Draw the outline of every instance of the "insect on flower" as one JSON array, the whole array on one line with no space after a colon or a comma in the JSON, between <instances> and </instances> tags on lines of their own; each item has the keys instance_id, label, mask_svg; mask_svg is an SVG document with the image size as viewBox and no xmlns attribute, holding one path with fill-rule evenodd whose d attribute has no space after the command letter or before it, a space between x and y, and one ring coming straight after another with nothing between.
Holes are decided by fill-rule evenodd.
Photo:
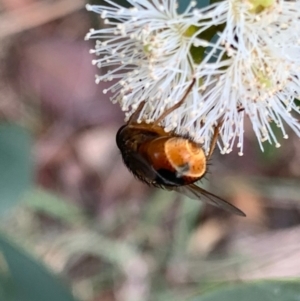
<instances>
[{"instance_id":1,"label":"insect on flower","mask_svg":"<svg viewBox=\"0 0 300 301\"><path fill-rule=\"evenodd\" d=\"M173 190L186 195L192 198L200 199L208 203L240 216L246 216L243 212L231 204L198 186L195 183L201 179L207 173L207 162L210 158L214 150L218 138L219 130L219 125L215 127L208 155L206 155L204 150L201 145L195 142L189 137L180 135L173 132L166 132L163 127L159 125L164 118L182 105L195 83L194 79L181 100L161 114L155 122L149 123L143 122L139 123L135 120L145 104L145 102L141 103L136 111L132 115L127 124L123 125L117 133L116 138L117 145L121 152L125 164L130 171L141 181L149 185L169 190Z\"/></svg>"}]
</instances>

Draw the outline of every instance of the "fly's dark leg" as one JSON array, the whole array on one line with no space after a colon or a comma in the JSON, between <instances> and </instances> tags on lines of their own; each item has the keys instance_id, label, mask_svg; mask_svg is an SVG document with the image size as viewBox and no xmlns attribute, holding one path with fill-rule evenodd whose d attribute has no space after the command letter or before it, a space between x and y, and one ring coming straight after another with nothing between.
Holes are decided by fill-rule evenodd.
<instances>
[{"instance_id":1,"label":"fly's dark leg","mask_svg":"<svg viewBox=\"0 0 300 301\"><path fill-rule=\"evenodd\" d=\"M192 81L192 82L185 93L182 99L177 103L165 111L153 124L153 126L155 126L159 124L165 117L173 111L180 107L183 104L195 83L196 81L195 77Z\"/></svg>"},{"instance_id":2,"label":"fly's dark leg","mask_svg":"<svg viewBox=\"0 0 300 301\"><path fill-rule=\"evenodd\" d=\"M218 138L219 134L219 130L221 126L221 124L218 124L214 129L214 133L211 141L210 146L209 152L207 157L208 161L212 155L216 145Z\"/></svg>"},{"instance_id":3,"label":"fly's dark leg","mask_svg":"<svg viewBox=\"0 0 300 301\"><path fill-rule=\"evenodd\" d=\"M145 104L145 101L142 101L139 105L135 112L132 114L128 122L128 124L132 124L131 123L136 121L139 114L143 108Z\"/></svg>"}]
</instances>

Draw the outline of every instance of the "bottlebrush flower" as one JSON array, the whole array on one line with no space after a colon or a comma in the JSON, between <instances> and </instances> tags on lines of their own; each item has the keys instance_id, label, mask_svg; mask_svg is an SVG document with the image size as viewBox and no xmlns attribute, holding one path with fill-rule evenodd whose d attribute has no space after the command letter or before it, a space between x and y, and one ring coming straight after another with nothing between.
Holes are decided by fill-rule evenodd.
<instances>
[{"instance_id":1,"label":"bottlebrush flower","mask_svg":"<svg viewBox=\"0 0 300 301\"><path fill-rule=\"evenodd\" d=\"M182 14L178 13L176 0L130 0L131 8L125 8L109 0L105 0L109 6L95 6L87 5L87 9L99 13L108 27L98 30L91 30L87 37L98 39L94 51L100 57L93 63L109 69L106 74L97 77L96 82L118 80L109 88L113 93L112 102L119 102L123 110L128 111L127 118L136 109L141 101L146 100L146 105L140 113L139 119L150 123L154 121L169 107L181 100L192 79L196 77L196 83L183 105L165 118L163 125L167 131L174 130L180 134L188 134L197 141L202 143L208 152L211 135L216 124L221 123L219 146L224 154L231 151L236 139L242 155L245 117L249 117L262 149L262 142L266 140L279 146L271 126L272 122L280 128L285 138L287 137L283 122L287 123L300 137L300 123L293 114L300 111L294 99L300 96L300 1L266 0L229 0L217 2L200 9L196 8L196 2L192 2Z\"/></svg>"}]
</instances>

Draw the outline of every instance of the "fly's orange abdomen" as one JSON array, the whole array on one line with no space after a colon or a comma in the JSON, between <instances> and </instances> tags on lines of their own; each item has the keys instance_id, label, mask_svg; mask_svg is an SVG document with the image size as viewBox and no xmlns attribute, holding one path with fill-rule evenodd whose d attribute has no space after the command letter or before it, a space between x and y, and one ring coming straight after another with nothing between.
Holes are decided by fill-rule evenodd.
<instances>
[{"instance_id":1,"label":"fly's orange abdomen","mask_svg":"<svg viewBox=\"0 0 300 301\"><path fill-rule=\"evenodd\" d=\"M170 137L159 137L161 138L156 138L149 141L143 143L139 148L139 152L145 155L151 165L156 170L164 169L172 171L176 171L170 163L166 155L165 148L165 144L169 138Z\"/></svg>"},{"instance_id":2,"label":"fly's orange abdomen","mask_svg":"<svg viewBox=\"0 0 300 301\"><path fill-rule=\"evenodd\" d=\"M139 148L139 153L146 157L152 167L162 176L175 184L187 185L196 181L204 175L206 171L206 158L203 149L196 143L186 138L178 137L162 137L158 138L152 139L141 144Z\"/></svg>"},{"instance_id":3,"label":"fly's orange abdomen","mask_svg":"<svg viewBox=\"0 0 300 301\"><path fill-rule=\"evenodd\" d=\"M169 162L177 172L178 175L185 176L191 178L199 178L203 176L206 171L206 157L204 152L202 148L196 143L185 138L178 137L169 138L165 145L165 152Z\"/></svg>"}]
</instances>

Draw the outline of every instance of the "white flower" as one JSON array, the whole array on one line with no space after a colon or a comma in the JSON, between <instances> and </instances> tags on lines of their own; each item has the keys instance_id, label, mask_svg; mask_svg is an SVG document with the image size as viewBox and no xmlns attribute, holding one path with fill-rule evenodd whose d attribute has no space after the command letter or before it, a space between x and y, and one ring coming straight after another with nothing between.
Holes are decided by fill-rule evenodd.
<instances>
[{"instance_id":1,"label":"white flower","mask_svg":"<svg viewBox=\"0 0 300 301\"><path fill-rule=\"evenodd\" d=\"M193 75L192 66L192 60L190 52L191 42L189 30L192 25L197 26L199 17L197 11L191 12L196 2L192 2L184 14L178 15L176 11L177 7L175 0L166 0L161 3L157 1L152 2L144 0L131 1L133 8L124 8L109 0L105 1L112 7L87 5L87 9L99 13L107 25L111 25L110 27L98 30L91 30L87 37L101 39L97 44L94 52L101 57L93 62L99 66L112 68L106 74L97 77L96 81L110 81L117 78L118 82L110 87L113 93L112 102L119 101L123 110L136 109L141 101L147 100L147 106L141 115L141 119L146 119L150 122L156 119L168 104L176 103L184 93ZM114 19L112 22L109 18Z\"/></svg>"},{"instance_id":2,"label":"white flower","mask_svg":"<svg viewBox=\"0 0 300 301\"><path fill-rule=\"evenodd\" d=\"M196 83L182 106L164 119L163 125L167 131L174 130L180 134L188 134L197 141L202 143L208 152L213 127L222 121L219 146L224 154L231 151L236 140L241 154L243 149L244 118L249 117L262 149L262 142L266 140L280 146L271 127L271 120L282 130L283 136L287 138L283 121L291 127L300 137L300 124L291 111L300 113L295 100L300 94L300 1L266 0L229 0L217 2L201 9L195 8L195 2L191 2L184 13L178 14L176 0L130 0L131 8L124 8L113 2L105 0L111 6L87 6L87 10L98 12L110 27L98 30L92 30L86 37L99 39L94 52L101 57L93 62L99 66L111 69L106 74L97 77L97 82L117 80L110 88L114 95L111 101L119 102L123 110L129 110L127 117L136 109L141 101L145 100L146 104L138 119L153 122L169 107L180 101L191 82L192 78L196 78Z\"/></svg>"},{"instance_id":3,"label":"white flower","mask_svg":"<svg viewBox=\"0 0 300 301\"><path fill-rule=\"evenodd\" d=\"M209 13L206 8L200 10L195 8L196 2L192 1L183 14L177 14L177 5L175 0L152 1L142 0L130 1L132 8L124 8L113 2L106 0L111 6L93 6L87 5L87 9L98 13L110 27L98 30L93 30L87 35L87 39L94 38L99 39L93 52L101 57L93 62L100 67L111 68L106 74L96 77L96 82L119 80L109 88L114 94L111 101L119 102L123 110L130 110L127 115L131 115L141 101L146 100L146 105L140 115L140 120L145 120L150 123L154 121L169 107L180 101L195 75L195 69L205 65L213 54L212 50L200 64L195 64L191 51L191 46L202 47L210 46L215 50L221 47L225 53L224 46L218 46L196 36L207 28L203 22ZM182 107L166 118L164 124L167 131L176 129L178 133L188 133L192 136L196 135L185 126L181 127L181 118L185 119L192 114L199 105L199 92L203 86L208 84L208 80L204 80L202 84L198 82ZM217 68L219 64L213 64Z\"/></svg>"},{"instance_id":4,"label":"white flower","mask_svg":"<svg viewBox=\"0 0 300 301\"><path fill-rule=\"evenodd\" d=\"M216 117L217 112L222 115L223 123L220 135L224 145L223 152L231 152L236 137L238 137L238 146L242 155L243 141L243 132L244 116L250 118L252 125L261 147L263 150L262 142L266 140L270 142L274 141L276 146L280 146L271 126L271 121L282 130L283 138L287 138L283 121L287 124L300 136L300 122L293 116L292 112L299 114L300 110L295 101L300 96L300 1L256 1L256 6L250 1L229 0L220 2L214 11L215 17L212 21L212 25L226 23L225 29L219 34L219 38L216 44L222 44L228 49L227 54L231 57L231 61L224 73L218 77L218 83L206 91L207 97L211 103L210 107L204 108L200 111L198 116L204 116L212 123ZM258 2L269 4L263 8ZM204 135L201 129L198 135Z\"/></svg>"}]
</instances>

